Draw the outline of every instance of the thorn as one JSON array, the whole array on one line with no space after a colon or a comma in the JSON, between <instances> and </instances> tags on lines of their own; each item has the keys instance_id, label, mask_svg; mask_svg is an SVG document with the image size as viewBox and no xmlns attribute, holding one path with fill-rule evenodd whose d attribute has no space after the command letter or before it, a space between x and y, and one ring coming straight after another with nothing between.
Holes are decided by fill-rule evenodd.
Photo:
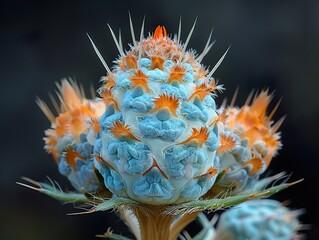
<instances>
[{"instance_id":1,"label":"thorn","mask_svg":"<svg viewBox=\"0 0 319 240\"><path fill-rule=\"evenodd\" d=\"M179 47L181 35L181 24L182 18L180 15L180 18L178 30L177 40L177 44Z\"/></svg>"},{"instance_id":2,"label":"thorn","mask_svg":"<svg viewBox=\"0 0 319 240\"><path fill-rule=\"evenodd\" d=\"M265 121L266 123L270 123L271 121L271 120L278 109L280 104L281 104L282 98L277 102L277 103L271 112L266 118Z\"/></svg>"},{"instance_id":3,"label":"thorn","mask_svg":"<svg viewBox=\"0 0 319 240\"><path fill-rule=\"evenodd\" d=\"M83 215L92 213L96 212L95 209L92 209L92 210L84 212L72 213L68 213L67 216L68 216Z\"/></svg>"},{"instance_id":4,"label":"thorn","mask_svg":"<svg viewBox=\"0 0 319 240\"><path fill-rule=\"evenodd\" d=\"M212 34L214 29L212 29L210 33L207 41L203 51L197 58L197 61L201 62L202 60L209 51L212 46L214 45L215 41L212 43L210 43Z\"/></svg>"},{"instance_id":5,"label":"thorn","mask_svg":"<svg viewBox=\"0 0 319 240\"><path fill-rule=\"evenodd\" d=\"M20 182L16 182L16 184L17 184L24 187L37 191L41 192L43 190L41 188L37 188L26 184Z\"/></svg>"},{"instance_id":6,"label":"thorn","mask_svg":"<svg viewBox=\"0 0 319 240\"><path fill-rule=\"evenodd\" d=\"M253 89L248 96L245 102L244 106L249 106L250 103L253 96L255 92L255 89Z\"/></svg>"},{"instance_id":7,"label":"thorn","mask_svg":"<svg viewBox=\"0 0 319 240\"><path fill-rule=\"evenodd\" d=\"M122 43L121 30L120 28L119 31L119 45L122 50L123 48Z\"/></svg>"},{"instance_id":8,"label":"thorn","mask_svg":"<svg viewBox=\"0 0 319 240\"><path fill-rule=\"evenodd\" d=\"M137 47L135 37L134 29L131 16L130 12L128 12L129 16L130 27L131 33L133 44L135 48Z\"/></svg>"},{"instance_id":9,"label":"thorn","mask_svg":"<svg viewBox=\"0 0 319 240\"><path fill-rule=\"evenodd\" d=\"M114 41L119 52L122 57L124 57L125 54L124 53L122 48L121 48L119 43L110 25L108 23L107 26L108 26Z\"/></svg>"},{"instance_id":10,"label":"thorn","mask_svg":"<svg viewBox=\"0 0 319 240\"><path fill-rule=\"evenodd\" d=\"M274 126L271 127L271 130L274 132L272 133L276 133L284 121L286 117L287 116L284 116L280 118L274 125Z\"/></svg>"},{"instance_id":11,"label":"thorn","mask_svg":"<svg viewBox=\"0 0 319 240\"><path fill-rule=\"evenodd\" d=\"M111 70L110 69L103 58L96 46L91 38L87 32L87 35L97 55L105 68L107 72L107 73L112 74Z\"/></svg>"},{"instance_id":12,"label":"thorn","mask_svg":"<svg viewBox=\"0 0 319 240\"><path fill-rule=\"evenodd\" d=\"M305 180L304 179L303 177L302 179L300 179L296 181L289 183L286 184L286 188L297 184Z\"/></svg>"},{"instance_id":13,"label":"thorn","mask_svg":"<svg viewBox=\"0 0 319 240\"><path fill-rule=\"evenodd\" d=\"M230 48L230 46L229 46L225 53L223 55L216 64L208 75L207 78L209 80L220 65L223 61Z\"/></svg>"},{"instance_id":14,"label":"thorn","mask_svg":"<svg viewBox=\"0 0 319 240\"><path fill-rule=\"evenodd\" d=\"M192 35L197 21L197 17L196 17L193 25L190 31L183 47L181 56L183 56L185 52L190 39Z\"/></svg>"},{"instance_id":15,"label":"thorn","mask_svg":"<svg viewBox=\"0 0 319 240\"><path fill-rule=\"evenodd\" d=\"M237 86L231 101L230 106L232 109L234 107L238 94L239 90L239 86L238 88Z\"/></svg>"},{"instance_id":16,"label":"thorn","mask_svg":"<svg viewBox=\"0 0 319 240\"><path fill-rule=\"evenodd\" d=\"M140 45L138 59L138 64L140 70L141 68L141 60L142 48L142 44L144 29L145 20L145 16L144 16L141 29L140 36Z\"/></svg>"},{"instance_id":17,"label":"thorn","mask_svg":"<svg viewBox=\"0 0 319 240\"><path fill-rule=\"evenodd\" d=\"M36 102L39 107L47 118L48 118L51 123L54 123L55 121L55 117L54 115L46 103L38 97L37 96Z\"/></svg>"}]
</instances>

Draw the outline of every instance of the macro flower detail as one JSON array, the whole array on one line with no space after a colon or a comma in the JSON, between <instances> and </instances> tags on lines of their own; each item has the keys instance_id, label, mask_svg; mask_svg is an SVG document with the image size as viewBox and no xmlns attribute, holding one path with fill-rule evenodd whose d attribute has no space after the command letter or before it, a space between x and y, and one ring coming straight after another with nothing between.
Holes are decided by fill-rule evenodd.
<instances>
[{"instance_id":1,"label":"macro flower detail","mask_svg":"<svg viewBox=\"0 0 319 240\"><path fill-rule=\"evenodd\" d=\"M58 84L58 96L61 102L60 107L53 97L51 99L58 114L57 118L42 100L38 100L38 104L42 110L51 122L51 128L45 132L45 148L53 157L58 166L59 172L68 178L72 185L79 191L92 192L98 189L99 185L92 167L93 163L92 156L96 139L98 138L100 129L98 121L105 108L103 102L89 100L84 97L83 91L75 82L71 81L63 80L60 86Z\"/></svg>"},{"instance_id":2,"label":"macro flower detail","mask_svg":"<svg viewBox=\"0 0 319 240\"><path fill-rule=\"evenodd\" d=\"M218 110L222 113L218 116L223 119L219 125L219 136L220 144L217 149L217 153L221 163L220 168L221 172L219 180L216 184L215 188L220 192L220 188L228 189L230 186L234 192L246 190L254 186L259 177L267 168L273 158L281 147L280 134L278 130L284 119L283 117L276 123L273 122L272 118L278 107L279 102L271 112L267 116L267 110L271 97L267 91L261 91L258 95L257 93L251 103L253 92L247 99L245 105L240 108L233 106L235 97L230 106ZM212 187L212 192L215 190Z\"/></svg>"},{"instance_id":3,"label":"macro flower detail","mask_svg":"<svg viewBox=\"0 0 319 240\"><path fill-rule=\"evenodd\" d=\"M218 136L216 126L208 126L208 123L217 117L213 95L213 91L222 87L217 86L213 78L199 79L200 71L204 71L204 66L197 60L194 52L186 50L186 46L168 36L164 27L158 27L153 34L136 42L124 53L123 49L119 49L120 55L112 71L108 72L103 85L99 90L100 95L106 104L106 109L100 121L102 145L99 156L109 163L105 164L95 161L95 166L105 179L109 179L111 171L103 170L111 165L125 186L125 191L115 192L114 188L108 187L108 180L104 183L114 194L150 204L166 204L187 201L196 199L206 193L213 184L217 176L219 162L216 156L216 146L218 142ZM211 169L215 169L214 174L208 173Z\"/></svg>"},{"instance_id":4,"label":"macro flower detail","mask_svg":"<svg viewBox=\"0 0 319 240\"><path fill-rule=\"evenodd\" d=\"M232 209L227 211L221 215L217 228L215 240L234 240L257 239L271 240L276 239L293 239L297 238L297 233L301 226L297 218L301 211L292 211L275 200L263 199L265 200L255 200L242 203Z\"/></svg>"},{"instance_id":5,"label":"macro flower detail","mask_svg":"<svg viewBox=\"0 0 319 240\"><path fill-rule=\"evenodd\" d=\"M89 35L89 39L96 53L106 70L106 75L102 77L102 85L97 91L98 96L91 99L85 97L83 88L71 80L63 80L58 86L57 95L60 103L50 96L56 115L50 109L45 102L39 99L37 103L51 123L50 128L45 131L45 149L52 155L60 173L68 178L76 192L65 192L55 186L55 181L50 185L23 178L29 184L17 183L38 191L64 202L80 203L91 208L79 214L116 209L138 240L152 239L157 240L163 239L174 240L178 238L185 227L197 217L202 223L203 229L194 239L216 240L233 239L246 239L252 236L257 236L256 232L266 234L269 240L276 235L289 240L298 229L297 216L275 201L259 200L249 201L258 198L270 196L298 182L288 183L277 183L287 176L283 173L261 178L282 145L279 130L283 117L276 123L272 120L279 104L268 114L268 106L272 97L266 89L255 95L251 94L242 107L235 107L236 92L230 105L223 104L220 108L216 107L215 96L225 88L218 84L213 75L226 56L228 49L211 70L202 64L203 59L212 47L211 32L202 53L187 48L194 29L196 20L183 44L181 40L181 21L176 35L169 35L164 26L158 26L154 32L144 38L144 21L141 28L140 39L136 40L133 25L130 17L130 24L132 43L127 50L123 47L121 37L117 38L111 27L108 25L119 54L111 69L106 62ZM227 208L238 205L243 208L232 209L222 215L216 231L201 212ZM108 231L98 237L116 239L127 239ZM273 221L266 226L261 224L265 216ZM276 229L277 225L284 228Z\"/></svg>"}]
</instances>

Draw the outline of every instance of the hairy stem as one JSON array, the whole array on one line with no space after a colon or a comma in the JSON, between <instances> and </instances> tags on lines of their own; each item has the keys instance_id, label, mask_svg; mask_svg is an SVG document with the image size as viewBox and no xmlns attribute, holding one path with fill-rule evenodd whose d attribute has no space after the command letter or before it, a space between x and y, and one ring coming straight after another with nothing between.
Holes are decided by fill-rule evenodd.
<instances>
[{"instance_id":1,"label":"hairy stem","mask_svg":"<svg viewBox=\"0 0 319 240\"><path fill-rule=\"evenodd\" d=\"M132 213L130 218L134 218L138 221L132 221L128 219L129 215L122 210L118 212L122 215L122 216L131 229L135 236L139 240L164 240L176 240L183 229L191 222L195 219L198 214L197 212L190 213L186 213L181 216L172 215L164 212L168 209L163 206L154 206L146 205L142 207L132 207L128 210ZM136 226L137 223L140 226ZM139 231L135 230L139 229Z\"/></svg>"}]
</instances>

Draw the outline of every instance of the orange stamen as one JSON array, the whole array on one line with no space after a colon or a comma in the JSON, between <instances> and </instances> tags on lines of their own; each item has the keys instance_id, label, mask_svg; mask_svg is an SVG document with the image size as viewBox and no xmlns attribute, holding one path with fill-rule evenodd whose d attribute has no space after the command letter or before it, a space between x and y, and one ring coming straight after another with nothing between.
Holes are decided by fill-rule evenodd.
<instances>
[{"instance_id":1,"label":"orange stamen","mask_svg":"<svg viewBox=\"0 0 319 240\"><path fill-rule=\"evenodd\" d=\"M162 108L166 108L173 116L177 117L176 110L178 109L179 105L179 100L174 96L168 95L164 93L164 94L159 95L158 97L153 100L155 106L151 112L155 112L161 110Z\"/></svg>"},{"instance_id":2,"label":"orange stamen","mask_svg":"<svg viewBox=\"0 0 319 240\"><path fill-rule=\"evenodd\" d=\"M212 125L216 125L220 122L224 124L226 124L228 118L228 114L225 108L222 113L217 116L216 117L209 125L209 127L214 126Z\"/></svg>"},{"instance_id":3,"label":"orange stamen","mask_svg":"<svg viewBox=\"0 0 319 240\"><path fill-rule=\"evenodd\" d=\"M111 89L116 86L116 81L114 75L108 75L104 77L103 78L104 82L105 80L105 84L104 86L105 88L110 90Z\"/></svg>"},{"instance_id":4,"label":"orange stamen","mask_svg":"<svg viewBox=\"0 0 319 240\"><path fill-rule=\"evenodd\" d=\"M196 97L197 97L202 101L204 100L206 96L210 94L212 90L211 89L206 83L204 83L200 85L195 87L195 90L193 94L189 97L188 101Z\"/></svg>"},{"instance_id":5,"label":"orange stamen","mask_svg":"<svg viewBox=\"0 0 319 240\"><path fill-rule=\"evenodd\" d=\"M96 134L97 133L100 132L101 128L99 122L100 121L96 118L91 118L90 121L89 125L93 130Z\"/></svg>"},{"instance_id":6,"label":"orange stamen","mask_svg":"<svg viewBox=\"0 0 319 240\"><path fill-rule=\"evenodd\" d=\"M65 152L65 157L66 161L75 172L77 171L77 167L76 163L78 159L82 159L85 160L85 157L77 152L77 151L71 149L67 149L66 154Z\"/></svg>"},{"instance_id":7,"label":"orange stamen","mask_svg":"<svg viewBox=\"0 0 319 240\"><path fill-rule=\"evenodd\" d=\"M264 166L263 161L263 160L257 157L255 157L250 160L246 162L245 162L244 166L248 166L250 169L249 175L252 176L259 172L263 167Z\"/></svg>"},{"instance_id":8,"label":"orange stamen","mask_svg":"<svg viewBox=\"0 0 319 240\"><path fill-rule=\"evenodd\" d=\"M136 58L133 54L128 54L126 57L126 63L128 67L128 68L132 69L136 69L138 68Z\"/></svg>"},{"instance_id":9,"label":"orange stamen","mask_svg":"<svg viewBox=\"0 0 319 240\"><path fill-rule=\"evenodd\" d=\"M130 129L126 124L125 122L121 122L118 120L117 119L114 123L114 125L110 127L110 131L116 138L123 137L127 137L136 141L139 141L132 133Z\"/></svg>"},{"instance_id":10,"label":"orange stamen","mask_svg":"<svg viewBox=\"0 0 319 240\"><path fill-rule=\"evenodd\" d=\"M184 144L192 142L194 142L198 143L201 148L203 145L207 140L209 136L209 133L207 128L205 127L201 127L200 130L196 129L197 128L192 128L192 134L189 138L184 141L178 144Z\"/></svg>"},{"instance_id":11,"label":"orange stamen","mask_svg":"<svg viewBox=\"0 0 319 240\"><path fill-rule=\"evenodd\" d=\"M119 106L118 108L118 104L113 95L111 91L112 90L106 89L104 90L100 93L98 94L102 97L105 104L107 107L110 104L114 104L114 108L118 111L120 111Z\"/></svg>"},{"instance_id":12,"label":"orange stamen","mask_svg":"<svg viewBox=\"0 0 319 240\"><path fill-rule=\"evenodd\" d=\"M154 39L159 39L165 37L167 37L167 32L164 26L160 26L159 24L155 30L153 36Z\"/></svg>"},{"instance_id":13,"label":"orange stamen","mask_svg":"<svg viewBox=\"0 0 319 240\"><path fill-rule=\"evenodd\" d=\"M217 149L217 153L220 154L221 154L232 149L236 146L236 141L232 138L234 137L223 135L225 134L220 134L219 137L220 144L218 148Z\"/></svg>"},{"instance_id":14,"label":"orange stamen","mask_svg":"<svg viewBox=\"0 0 319 240\"><path fill-rule=\"evenodd\" d=\"M171 83L174 81L179 81L177 82L181 83L183 82L183 78L186 72L186 69L181 66L177 65L173 67L172 67L170 71L170 76L169 74L168 82Z\"/></svg>"},{"instance_id":15,"label":"orange stamen","mask_svg":"<svg viewBox=\"0 0 319 240\"><path fill-rule=\"evenodd\" d=\"M150 90L148 86L148 80L147 82L148 76L145 75L141 70L137 70L135 74L135 76L131 76L130 79L132 83L132 87L135 88L139 86L143 88L146 92L150 92Z\"/></svg>"},{"instance_id":16,"label":"orange stamen","mask_svg":"<svg viewBox=\"0 0 319 240\"><path fill-rule=\"evenodd\" d=\"M150 67L151 70L158 68L158 69L163 70L163 65L165 61L165 59L161 57L157 56L151 56L151 59L152 63Z\"/></svg>"}]
</instances>

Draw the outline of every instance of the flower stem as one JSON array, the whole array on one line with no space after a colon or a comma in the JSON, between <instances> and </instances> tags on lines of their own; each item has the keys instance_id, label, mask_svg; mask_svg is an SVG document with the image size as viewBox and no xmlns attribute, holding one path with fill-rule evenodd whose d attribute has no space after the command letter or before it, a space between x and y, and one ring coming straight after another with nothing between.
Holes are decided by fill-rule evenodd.
<instances>
[{"instance_id":1,"label":"flower stem","mask_svg":"<svg viewBox=\"0 0 319 240\"><path fill-rule=\"evenodd\" d=\"M173 215L165 213L166 207L162 206L155 206L147 205L142 207L133 207L130 209L132 213L136 218L139 225L139 234L134 233L138 240L150 240L148 239L157 240L176 240L182 230L191 222L195 219L199 212L187 213L180 215ZM134 221L128 221L126 214L124 217L124 212L120 212L120 213L126 221L127 224L129 225L131 229L136 229L136 226L131 226Z\"/></svg>"}]
</instances>

